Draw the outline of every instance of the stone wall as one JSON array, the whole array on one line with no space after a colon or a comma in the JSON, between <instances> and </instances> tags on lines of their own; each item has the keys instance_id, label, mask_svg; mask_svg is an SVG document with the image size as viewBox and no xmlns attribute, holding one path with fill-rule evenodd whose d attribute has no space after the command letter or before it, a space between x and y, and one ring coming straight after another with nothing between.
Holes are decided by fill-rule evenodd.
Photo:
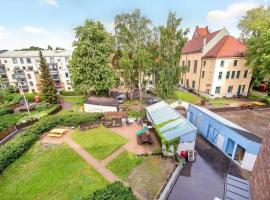
<instances>
[{"instance_id":1,"label":"stone wall","mask_svg":"<svg viewBox=\"0 0 270 200\"><path fill-rule=\"evenodd\" d=\"M258 156L254 167L252 173L250 180L250 184L252 193L253 200L269 200L270 198L270 133L269 131L263 142L260 152Z\"/></svg>"}]
</instances>

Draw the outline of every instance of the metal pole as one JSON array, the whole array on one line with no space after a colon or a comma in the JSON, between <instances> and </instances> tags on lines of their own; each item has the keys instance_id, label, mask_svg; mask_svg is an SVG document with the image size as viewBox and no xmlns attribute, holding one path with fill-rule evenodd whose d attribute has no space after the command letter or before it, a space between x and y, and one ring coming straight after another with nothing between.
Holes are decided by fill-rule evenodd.
<instances>
[{"instance_id":1,"label":"metal pole","mask_svg":"<svg viewBox=\"0 0 270 200\"><path fill-rule=\"evenodd\" d=\"M28 113L28 115L30 115L30 111L28 105L28 103L26 99L25 94L22 87L21 81L19 79L19 88L21 91L23 95L24 100Z\"/></svg>"}]
</instances>

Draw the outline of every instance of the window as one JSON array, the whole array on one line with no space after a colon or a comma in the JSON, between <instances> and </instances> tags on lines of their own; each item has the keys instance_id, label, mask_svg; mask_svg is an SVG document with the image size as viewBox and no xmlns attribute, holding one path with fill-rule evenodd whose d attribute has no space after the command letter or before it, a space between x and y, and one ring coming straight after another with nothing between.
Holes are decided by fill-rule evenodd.
<instances>
[{"instance_id":1,"label":"window","mask_svg":"<svg viewBox=\"0 0 270 200\"><path fill-rule=\"evenodd\" d=\"M205 75L205 71L202 71L202 77L203 79Z\"/></svg>"},{"instance_id":2,"label":"window","mask_svg":"<svg viewBox=\"0 0 270 200\"><path fill-rule=\"evenodd\" d=\"M231 78L232 79L234 79L235 75L235 71L232 71Z\"/></svg>"},{"instance_id":3,"label":"window","mask_svg":"<svg viewBox=\"0 0 270 200\"><path fill-rule=\"evenodd\" d=\"M64 76L69 77L69 74L67 73L64 74L66 75Z\"/></svg>"},{"instance_id":4,"label":"window","mask_svg":"<svg viewBox=\"0 0 270 200\"><path fill-rule=\"evenodd\" d=\"M33 67L31 66L29 66L27 67L29 71L33 71Z\"/></svg>"},{"instance_id":5,"label":"window","mask_svg":"<svg viewBox=\"0 0 270 200\"><path fill-rule=\"evenodd\" d=\"M54 58L52 57L50 57L50 63L54 63Z\"/></svg>"},{"instance_id":6,"label":"window","mask_svg":"<svg viewBox=\"0 0 270 200\"><path fill-rule=\"evenodd\" d=\"M206 61L204 61L203 64L204 68L206 65Z\"/></svg>"},{"instance_id":7,"label":"window","mask_svg":"<svg viewBox=\"0 0 270 200\"><path fill-rule=\"evenodd\" d=\"M17 59L18 58L12 58L13 64L18 64Z\"/></svg>"},{"instance_id":8,"label":"window","mask_svg":"<svg viewBox=\"0 0 270 200\"><path fill-rule=\"evenodd\" d=\"M58 59L58 62L60 62L60 59Z\"/></svg>"},{"instance_id":9,"label":"window","mask_svg":"<svg viewBox=\"0 0 270 200\"><path fill-rule=\"evenodd\" d=\"M240 71L237 71L237 73L236 78L239 79L240 75Z\"/></svg>"},{"instance_id":10,"label":"window","mask_svg":"<svg viewBox=\"0 0 270 200\"><path fill-rule=\"evenodd\" d=\"M30 86L33 86L33 82L29 81L31 82L29 82Z\"/></svg>"},{"instance_id":11,"label":"window","mask_svg":"<svg viewBox=\"0 0 270 200\"><path fill-rule=\"evenodd\" d=\"M187 72L191 71L190 70L190 66L191 62L192 61L188 60L187 68Z\"/></svg>"},{"instance_id":12,"label":"window","mask_svg":"<svg viewBox=\"0 0 270 200\"><path fill-rule=\"evenodd\" d=\"M183 59L182 64L183 67L185 65L185 61Z\"/></svg>"},{"instance_id":13,"label":"window","mask_svg":"<svg viewBox=\"0 0 270 200\"><path fill-rule=\"evenodd\" d=\"M23 58L20 58L20 63L23 64L24 64L24 62Z\"/></svg>"},{"instance_id":14,"label":"window","mask_svg":"<svg viewBox=\"0 0 270 200\"><path fill-rule=\"evenodd\" d=\"M220 93L221 87L216 87L215 89L215 93L218 94Z\"/></svg>"},{"instance_id":15,"label":"window","mask_svg":"<svg viewBox=\"0 0 270 200\"><path fill-rule=\"evenodd\" d=\"M4 60L5 63L7 63L7 60Z\"/></svg>"},{"instance_id":16,"label":"window","mask_svg":"<svg viewBox=\"0 0 270 200\"><path fill-rule=\"evenodd\" d=\"M35 89L32 89L32 93L35 93Z\"/></svg>"},{"instance_id":17,"label":"window","mask_svg":"<svg viewBox=\"0 0 270 200\"><path fill-rule=\"evenodd\" d=\"M223 59L220 64L221 67L223 67L225 62L224 61Z\"/></svg>"},{"instance_id":18,"label":"window","mask_svg":"<svg viewBox=\"0 0 270 200\"><path fill-rule=\"evenodd\" d=\"M248 72L248 70L245 70L244 73L244 78L247 78Z\"/></svg>"},{"instance_id":19,"label":"window","mask_svg":"<svg viewBox=\"0 0 270 200\"><path fill-rule=\"evenodd\" d=\"M27 68L24 66L21 68L24 70Z\"/></svg>"},{"instance_id":20,"label":"window","mask_svg":"<svg viewBox=\"0 0 270 200\"><path fill-rule=\"evenodd\" d=\"M234 64L232 65L237 66L238 60L234 60Z\"/></svg>"},{"instance_id":21,"label":"window","mask_svg":"<svg viewBox=\"0 0 270 200\"><path fill-rule=\"evenodd\" d=\"M227 71L226 75L226 79L229 79L230 75L230 71Z\"/></svg>"},{"instance_id":22,"label":"window","mask_svg":"<svg viewBox=\"0 0 270 200\"><path fill-rule=\"evenodd\" d=\"M233 86L232 85L228 87L228 93L232 93L233 89Z\"/></svg>"},{"instance_id":23,"label":"window","mask_svg":"<svg viewBox=\"0 0 270 200\"><path fill-rule=\"evenodd\" d=\"M195 81L192 81L192 88L195 88Z\"/></svg>"},{"instance_id":24,"label":"window","mask_svg":"<svg viewBox=\"0 0 270 200\"><path fill-rule=\"evenodd\" d=\"M31 63L31 58L26 58L26 61L28 64Z\"/></svg>"},{"instance_id":25,"label":"window","mask_svg":"<svg viewBox=\"0 0 270 200\"><path fill-rule=\"evenodd\" d=\"M31 79L31 74L27 74L28 79Z\"/></svg>"},{"instance_id":26,"label":"window","mask_svg":"<svg viewBox=\"0 0 270 200\"><path fill-rule=\"evenodd\" d=\"M218 77L219 80L222 79L222 72L219 72Z\"/></svg>"},{"instance_id":27,"label":"window","mask_svg":"<svg viewBox=\"0 0 270 200\"><path fill-rule=\"evenodd\" d=\"M242 88L242 92L245 92L245 85L243 85Z\"/></svg>"},{"instance_id":28,"label":"window","mask_svg":"<svg viewBox=\"0 0 270 200\"><path fill-rule=\"evenodd\" d=\"M67 63L69 63L69 57L65 57L66 64Z\"/></svg>"},{"instance_id":29,"label":"window","mask_svg":"<svg viewBox=\"0 0 270 200\"><path fill-rule=\"evenodd\" d=\"M187 79L186 82L186 86L189 87L189 79Z\"/></svg>"},{"instance_id":30,"label":"window","mask_svg":"<svg viewBox=\"0 0 270 200\"><path fill-rule=\"evenodd\" d=\"M197 71L197 67L198 61L196 60L194 60L194 66L193 73L196 73Z\"/></svg>"}]
</instances>

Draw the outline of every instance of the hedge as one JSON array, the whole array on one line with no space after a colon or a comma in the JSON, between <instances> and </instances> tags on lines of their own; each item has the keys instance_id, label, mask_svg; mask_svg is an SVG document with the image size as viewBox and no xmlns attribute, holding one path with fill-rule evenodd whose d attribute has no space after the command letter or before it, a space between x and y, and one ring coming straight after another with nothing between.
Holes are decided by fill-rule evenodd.
<instances>
[{"instance_id":1,"label":"hedge","mask_svg":"<svg viewBox=\"0 0 270 200\"><path fill-rule=\"evenodd\" d=\"M112 183L99 190L96 191L91 195L88 197L82 199L84 200L124 200L137 200L137 199L134 195L130 187L125 187L121 182L117 181L117 182Z\"/></svg>"},{"instance_id":2,"label":"hedge","mask_svg":"<svg viewBox=\"0 0 270 200\"><path fill-rule=\"evenodd\" d=\"M78 125L96 121L101 118L102 115L97 113L88 114L86 113L81 113L79 114L72 114L53 116L49 116L41 120L28 129L22 134L18 135L12 140L0 147L0 173L14 161L18 158L32 146L39 138L43 133L57 126L78 126Z\"/></svg>"}]
</instances>

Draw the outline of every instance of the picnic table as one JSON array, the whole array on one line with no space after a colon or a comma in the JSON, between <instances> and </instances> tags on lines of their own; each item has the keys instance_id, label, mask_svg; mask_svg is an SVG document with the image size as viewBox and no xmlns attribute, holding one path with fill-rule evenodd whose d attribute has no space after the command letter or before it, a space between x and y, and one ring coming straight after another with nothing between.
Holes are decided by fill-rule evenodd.
<instances>
[{"instance_id":1,"label":"picnic table","mask_svg":"<svg viewBox=\"0 0 270 200\"><path fill-rule=\"evenodd\" d=\"M137 131L136 136L137 134L137 141L139 145L140 143L140 145L144 143L152 144L152 139L149 133L148 132L148 127L146 126L141 129L142 130Z\"/></svg>"}]
</instances>

